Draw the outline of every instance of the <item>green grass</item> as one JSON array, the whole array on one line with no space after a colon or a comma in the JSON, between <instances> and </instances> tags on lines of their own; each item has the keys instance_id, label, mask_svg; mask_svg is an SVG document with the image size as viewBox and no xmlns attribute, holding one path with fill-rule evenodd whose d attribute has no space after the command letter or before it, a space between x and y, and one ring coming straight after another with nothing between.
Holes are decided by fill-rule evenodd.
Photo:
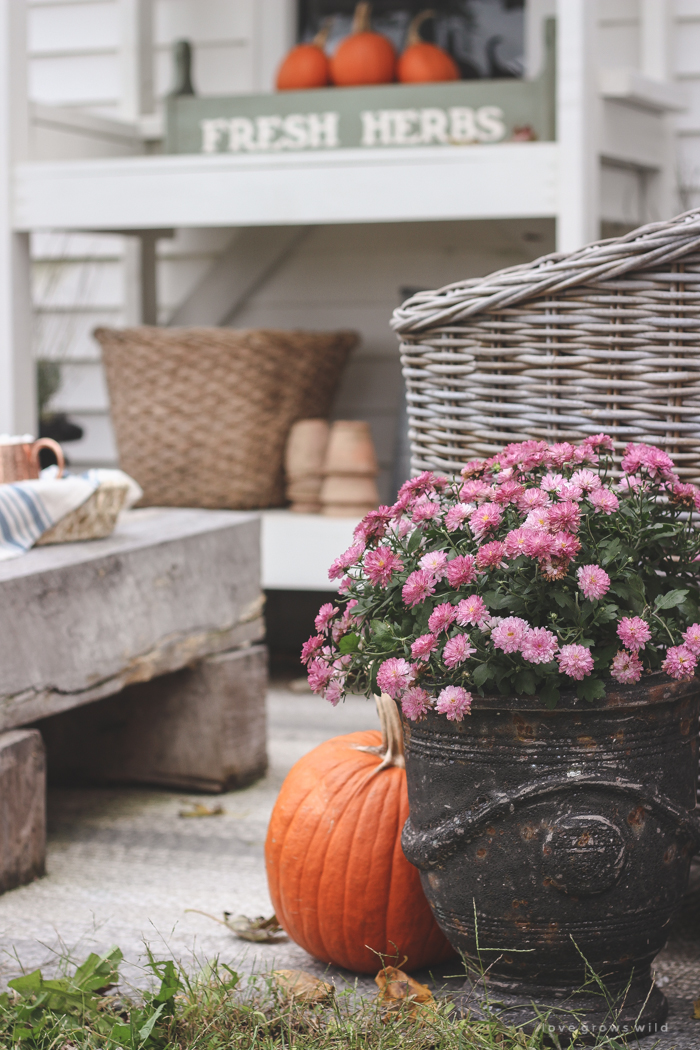
<instances>
[{"instance_id":1,"label":"green grass","mask_svg":"<svg viewBox=\"0 0 700 1050\"><path fill-rule=\"evenodd\" d=\"M115 948L102 957L91 955L79 968L61 964L59 977L45 980L38 970L10 982L10 990L0 996L0 1047L9 1050L206 1050L394 1050L542 1050L553 1045L547 1037L545 1022L531 1034L504 1024L496 1018L480 1022L458 1019L448 999L439 997L433 1008L416 1007L408 1001L391 1010L376 1000L360 997L353 988L338 992L325 1002L313 1004L288 999L270 975L241 976L225 964L211 963L195 977L189 976L171 960L157 960L149 953L149 968L154 990L129 999L116 989L121 952ZM601 1037L595 1047L615 1050L626 1045L618 1039Z\"/></svg>"}]
</instances>

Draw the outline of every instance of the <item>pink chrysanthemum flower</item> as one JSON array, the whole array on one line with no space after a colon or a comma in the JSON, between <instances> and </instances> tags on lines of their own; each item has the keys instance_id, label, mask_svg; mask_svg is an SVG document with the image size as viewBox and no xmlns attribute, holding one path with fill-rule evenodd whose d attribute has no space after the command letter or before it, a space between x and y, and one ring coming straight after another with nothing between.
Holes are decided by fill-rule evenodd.
<instances>
[{"instance_id":1,"label":"pink chrysanthemum flower","mask_svg":"<svg viewBox=\"0 0 700 1050\"><path fill-rule=\"evenodd\" d=\"M628 444L621 462L622 469L628 474L635 474L642 468L653 477L659 477L669 480L677 480L672 459L668 454L655 447L642 444Z\"/></svg>"},{"instance_id":2,"label":"pink chrysanthemum flower","mask_svg":"<svg viewBox=\"0 0 700 1050\"><path fill-rule=\"evenodd\" d=\"M308 683L313 693L321 694L325 689L333 674L332 668L323 660L319 659L315 659L310 662L307 671Z\"/></svg>"},{"instance_id":3,"label":"pink chrysanthemum flower","mask_svg":"<svg viewBox=\"0 0 700 1050\"><path fill-rule=\"evenodd\" d=\"M433 576L426 570L416 570L409 575L402 589L402 597L406 606L410 608L422 602L435 592L436 582Z\"/></svg>"},{"instance_id":4,"label":"pink chrysanthemum flower","mask_svg":"<svg viewBox=\"0 0 700 1050\"><path fill-rule=\"evenodd\" d=\"M341 577L347 568L357 564L365 548L365 541L358 541L345 551L341 556L334 560L328 572L328 576L331 581Z\"/></svg>"},{"instance_id":5,"label":"pink chrysanthemum flower","mask_svg":"<svg viewBox=\"0 0 700 1050\"><path fill-rule=\"evenodd\" d=\"M524 546L525 552L528 557L537 558L542 559L554 553L554 539L551 534L540 529L531 528L527 528Z\"/></svg>"},{"instance_id":6,"label":"pink chrysanthemum flower","mask_svg":"<svg viewBox=\"0 0 700 1050\"><path fill-rule=\"evenodd\" d=\"M411 645L411 653L414 660L424 661L428 659L432 652L437 648L438 642L434 634L425 634L418 637Z\"/></svg>"},{"instance_id":7,"label":"pink chrysanthemum flower","mask_svg":"<svg viewBox=\"0 0 700 1050\"><path fill-rule=\"evenodd\" d=\"M303 645L301 653L301 662L306 665L310 660L315 652L325 644L325 639L320 635L312 635Z\"/></svg>"},{"instance_id":8,"label":"pink chrysanthemum flower","mask_svg":"<svg viewBox=\"0 0 700 1050\"><path fill-rule=\"evenodd\" d=\"M563 475L549 472L542 479L540 483L541 491L558 493L564 481Z\"/></svg>"},{"instance_id":9,"label":"pink chrysanthemum flower","mask_svg":"<svg viewBox=\"0 0 700 1050\"><path fill-rule=\"evenodd\" d=\"M591 448L596 451L608 451L612 452L614 448L613 440L609 435L602 433L594 435L590 435L583 440L583 445Z\"/></svg>"},{"instance_id":10,"label":"pink chrysanthemum flower","mask_svg":"<svg viewBox=\"0 0 700 1050\"><path fill-rule=\"evenodd\" d=\"M447 641L443 649L443 658L446 666L451 669L464 661L474 654L476 650L470 643L469 635L464 634L460 634Z\"/></svg>"},{"instance_id":11,"label":"pink chrysanthemum flower","mask_svg":"<svg viewBox=\"0 0 700 1050\"><path fill-rule=\"evenodd\" d=\"M353 534L355 541L366 541L371 538L380 539L384 536L387 524L392 519L392 510L389 506L382 505L377 510L373 510L368 513L355 528Z\"/></svg>"},{"instance_id":12,"label":"pink chrysanthemum flower","mask_svg":"<svg viewBox=\"0 0 700 1050\"><path fill-rule=\"evenodd\" d=\"M609 575L599 566L594 564L583 566L577 570L577 577L581 591L586 599L597 600L603 597L609 589L611 583Z\"/></svg>"},{"instance_id":13,"label":"pink chrysanthemum flower","mask_svg":"<svg viewBox=\"0 0 700 1050\"><path fill-rule=\"evenodd\" d=\"M528 530L525 528L519 528L510 531L505 538L505 552L508 558L514 558L525 553L525 546Z\"/></svg>"},{"instance_id":14,"label":"pink chrysanthemum flower","mask_svg":"<svg viewBox=\"0 0 700 1050\"><path fill-rule=\"evenodd\" d=\"M546 458L549 463L556 468L561 468L565 463L573 461L575 456L576 448L572 443L566 442L552 444L548 450Z\"/></svg>"},{"instance_id":15,"label":"pink chrysanthemum flower","mask_svg":"<svg viewBox=\"0 0 700 1050\"><path fill-rule=\"evenodd\" d=\"M558 494L561 500L572 501L577 502L581 500L583 496L583 489L571 480L565 480L562 484Z\"/></svg>"},{"instance_id":16,"label":"pink chrysanthemum flower","mask_svg":"<svg viewBox=\"0 0 700 1050\"><path fill-rule=\"evenodd\" d=\"M619 499L611 490L604 486L602 486L593 490L588 497L596 512L601 512L610 515L619 509Z\"/></svg>"},{"instance_id":17,"label":"pink chrysanthemum flower","mask_svg":"<svg viewBox=\"0 0 700 1050\"><path fill-rule=\"evenodd\" d=\"M354 581L349 575L343 578L338 586L338 594L343 595L347 593L351 587Z\"/></svg>"},{"instance_id":18,"label":"pink chrysanthemum flower","mask_svg":"<svg viewBox=\"0 0 700 1050\"><path fill-rule=\"evenodd\" d=\"M404 658L389 658L382 663L377 674L377 683L381 691L388 694L392 699L396 699L410 684L413 679L414 671L410 664Z\"/></svg>"},{"instance_id":19,"label":"pink chrysanthemum flower","mask_svg":"<svg viewBox=\"0 0 700 1050\"><path fill-rule=\"evenodd\" d=\"M462 527L465 522L474 509L473 503L459 503L450 507L445 516L445 526L449 532L453 532Z\"/></svg>"},{"instance_id":20,"label":"pink chrysanthemum flower","mask_svg":"<svg viewBox=\"0 0 700 1050\"><path fill-rule=\"evenodd\" d=\"M524 633L529 627L526 621L518 617L506 617L492 630L491 639L495 647L507 653L519 651L523 639Z\"/></svg>"},{"instance_id":21,"label":"pink chrysanthemum flower","mask_svg":"<svg viewBox=\"0 0 700 1050\"><path fill-rule=\"evenodd\" d=\"M581 645L566 645L561 647L558 659L560 671L569 677L579 681L590 674L594 666L594 661L588 649Z\"/></svg>"},{"instance_id":22,"label":"pink chrysanthemum flower","mask_svg":"<svg viewBox=\"0 0 700 1050\"><path fill-rule=\"evenodd\" d=\"M552 537L552 555L558 558L566 558L571 559L575 557L581 547L581 543L576 537L565 531L559 531Z\"/></svg>"},{"instance_id":23,"label":"pink chrysanthemum flower","mask_svg":"<svg viewBox=\"0 0 700 1050\"><path fill-rule=\"evenodd\" d=\"M613 659L611 666L611 676L620 683L627 684L631 684L637 682L642 676L643 666L639 657L636 653L630 653L624 650L620 650Z\"/></svg>"},{"instance_id":24,"label":"pink chrysanthemum flower","mask_svg":"<svg viewBox=\"0 0 700 1050\"><path fill-rule=\"evenodd\" d=\"M448 720L461 721L465 715L471 712L472 695L459 686L447 686L438 695L435 706L438 712L446 715Z\"/></svg>"},{"instance_id":25,"label":"pink chrysanthemum flower","mask_svg":"<svg viewBox=\"0 0 700 1050\"><path fill-rule=\"evenodd\" d=\"M426 691L418 686L411 686L404 693L401 699L401 703L403 712L408 718L414 721L419 721L427 712L432 706L432 699Z\"/></svg>"},{"instance_id":26,"label":"pink chrysanthemum flower","mask_svg":"<svg viewBox=\"0 0 700 1050\"><path fill-rule=\"evenodd\" d=\"M464 503L475 502L479 503L490 499L493 491L491 486L481 480L475 479L465 483L462 487L460 493L460 500Z\"/></svg>"},{"instance_id":27,"label":"pink chrysanthemum flower","mask_svg":"<svg viewBox=\"0 0 700 1050\"><path fill-rule=\"evenodd\" d=\"M412 521L417 524L424 521L439 519L441 509L439 503L432 501L425 496L417 500L413 507L411 514Z\"/></svg>"},{"instance_id":28,"label":"pink chrysanthemum flower","mask_svg":"<svg viewBox=\"0 0 700 1050\"><path fill-rule=\"evenodd\" d=\"M466 480L475 476L481 476L484 472L484 460L473 460L467 462L461 470L459 475Z\"/></svg>"},{"instance_id":29,"label":"pink chrysanthemum flower","mask_svg":"<svg viewBox=\"0 0 700 1050\"><path fill-rule=\"evenodd\" d=\"M651 639L651 631L645 620L636 616L634 617L625 617L621 619L617 629L617 634L625 647L630 650L639 650L645 648L645 643Z\"/></svg>"},{"instance_id":30,"label":"pink chrysanthemum flower","mask_svg":"<svg viewBox=\"0 0 700 1050\"><path fill-rule=\"evenodd\" d=\"M506 552L506 547L504 543L499 541L493 541L483 545L478 549L476 557L476 563L479 569L486 569L498 566L504 559Z\"/></svg>"},{"instance_id":31,"label":"pink chrysanthemum flower","mask_svg":"<svg viewBox=\"0 0 700 1050\"><path fill-rule=\"evenodd\" d=\"M491 498L496 503L502 505L513 503L517 503L519 499L525 491L523 485L511 479L507 479L502 484L498 484Z\"/></svg>"},{"instance_id":32,"label":"pink chrysanthemum flower","mask_svg":"<svg viewBox=\"0 0 700 1050\"><path fill-rule=\"evenodd\" d=\"M584 493L589 493L601 486L601 481L599 475L589 469L579 469L573 473L570 480L580 488Z\"/></svg>"},{"instance_id":33,"label":"pink chrysanthemum flower","mask_svg":"<svg viewBox=\"0 0 700 1050\"><path fill-rule=\"evenodd\" d=\"M428 620L428 625L431 632L436 635L447 629L455 620L457 615L457 611L455 607L449 603L442 603L435 607Z\"/></svg>"},{"instance_id":34,"label":"pink chrysanthemum flower","mask_svg":"<svg viewBox=\"0 0 700 1050\"><path fill-rule=\"evenodd\" d=\"M687 629L683 635L685 645L690 651L696 655L700 654L700 623L694 623Z\"/></svg>"},{"instance_id":35,"label":"pink chrysanthemum flower","mask_svg":"<svg viewBox=\"0 0 700 1050\"><path fill-rule=\"evenodd\" d=\"M552 506L547 509L547 517L548 525L553 531L564 530L570 533L576 533L580 526L580 510L576 503L569 501L565 501Z\"/></svg>"},{"instance_id":36,"label":"pink chrysanthemum flower","mask_svg":"<svg viewBox=\"0 0 700 1050\"><path fill-rule=\"evenodd\" d=\"M336 706L343 697L345 692L344 688L345 678L333 677L329 683L323 695L326 700L333 706Z\"/></svg>"},{"instance_id":37,"label":"pink chrysanthemum flower","mask_svg":"<svg viewBox=\"0 0 700 1050\"><path fill-rule=\"evenodd\" d=\"M523 527L529 530L537 530L546 532L549 528L549 512L551 507L543 506L535 509L529 512L525 520Z\"/></svg>"},{"instance_id":38,"label":"pink chrysanthemum flower","mask_svg":"<svg viewBox=\"0 0 700 1050\"><path fill-rule=\"evenodd\" d=\"M518 509L523 513L528 513L533 510L546 506L550 503L550 499L546 492L539 488L532 487L525 490L518 501Z\"/></svg>"},{"instance_id":39,"label":"pink chrysanthemum flower","mask_svg":"<svg viewBox=\"0 0 700 1050\"><path fill-rule=\"evenodd\" d=\"M404 568L402 560L388 547L380 547L365 554L363 566L367 576L372 584L385 586L389 583L394 572L400 572Z\"/></svg>"},{"instance_id":40,"label":"pink chrysanthemum flower","mask_svg":"<svg viewBox=\"0 0 700 1050\"><path fill-rule=\"evenodd\" d=\"M438 580L443 578L446 573L447 554L443 551L434 551L424 555L419 562L421 568L431 573L434 579Z\"/></svg>"},{"instance_id":41,"label":"pink chrysanthemum flower","mask_svg":"<svg viewBox=\"0 0 700 1050\"><path fill-rule=\"evenodd\" d=\"M666 657L662 665L662 669L670 676L677 679L691 678L694 674L697 663L697 657L688 647L683 645L681 646L672 647L667 650Z\"/></svg>"},{"instance_id":42,"label":"pink chrysanthemum flower","mask_svg":"<svg viewBox=\"0 0 700 1050\"><path fill-rule=\"evenodd\" d=\"M334 617L340 613L340 609L336 607L331 603L326 603L320 608L315 620L315 626L318 633L322 633L326 631Z\"/></svg>"},{"instance_id":43,"label":"pink chrysanthemum flower","mask_svg":"<svg viewBox=\"0 0 700 1050\"><path fill-rule=\"evenodd\" d=\"M457 611L456 622L461 626L466 626L469 624L478 624L488 616L488 611L482 598L476 595L473 595L460 601L457 607Z\"/></svg>"},{"instance_id":44,"label":"pink chrysanthemum flower","mask_svg":"<svg viewBox=\"0 0 700 1050\"><path fill-rule=\"evenodd\" d=\"M545 628L529 628L524 631L521 644L521 651L523 658L529 662L538 664L547 663L554 659L558 649L558 644L556 636Z\"/></svg>"},{"instance_id":45,"label":"pink chrysanthemum flower","mask_svg":"<svg viewBox=\"0 0 700 1050\"><path fill-rule=\"evenodd\" d=\"M455 558L448 562L446 570L447 580L451 587L456 588L466 585L473 581L476 575L476 563L474 557L470 555L457 555Z\"/></svg>"},{"instance_id":46,"label":"pink chrysanthemum flower","mask_svg":"<svg viewBox=\"0 0 700 1050\"><path fill-rule=\"evenodd\" d=\"M497 528L500 523L502 514L501 508L497 504L486 502L472 512L469 518L469 524L474 535L479 539L487 533Z\"/></svg>"}]
</instances>

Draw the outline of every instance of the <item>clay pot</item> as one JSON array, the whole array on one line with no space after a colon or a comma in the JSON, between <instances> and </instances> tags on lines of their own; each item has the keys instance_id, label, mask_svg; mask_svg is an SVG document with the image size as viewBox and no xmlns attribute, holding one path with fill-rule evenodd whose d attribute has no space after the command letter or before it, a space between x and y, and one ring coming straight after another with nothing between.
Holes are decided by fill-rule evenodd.
<instances>
[{"instance_id":1,"label":"clay pot","mask_svg":"<svg viewBox=\"0 0 700 1050\"><path fill-rule=\"evenodd\" d=\"M295 423L291 428L287 442L285 456L285 471L288 479L312 476L321 477L329 438L330 424L324 419L303 419Z\"/></svg>"},{"instance_id":2,"label":"clay pot","mask_svg":"<svg viewBox=\"0 0 700 1050\"><path fill-rule=\"evenodd\" d=\"M325 476L320 493L320 499L323 504L341 503L351 505L369 505L373 510L379 504L379 495L374 477L343 475L334 475Z\"/></svg>"},{"instance_id":3,"label":"clay pot","mask_svg":"<svg viewBox=\"0 0 700 1050\"><path fill-rule=\"evenodd\" d=\"M375 477L379 471L369 423L362 421L336 421L331 428L323 471L325 475L347 475Z\"/></svg>"},{"instance_id":4,"label":"clay pot","mask_svg":"<svg viewBox=\"0 0 700 1050\"><path fill-rule=\"evenodd\" d=\"M287 484L287 498L291 501L319 501L322 483L322 479L319 474L318 476L303 477L289 480Z\"/></svg>"},{"instance_id":5,"label":"clay pot","mask_svg":"<svg viewBox=\"0 0 700 1050\"><path fill-rule=\"evenodd\" d=\"M318 502L309 502L295 501L290 505L289 510L294 513L307 514L320 514L322 510L322 505Z\"/></svg>"}]
</instances>

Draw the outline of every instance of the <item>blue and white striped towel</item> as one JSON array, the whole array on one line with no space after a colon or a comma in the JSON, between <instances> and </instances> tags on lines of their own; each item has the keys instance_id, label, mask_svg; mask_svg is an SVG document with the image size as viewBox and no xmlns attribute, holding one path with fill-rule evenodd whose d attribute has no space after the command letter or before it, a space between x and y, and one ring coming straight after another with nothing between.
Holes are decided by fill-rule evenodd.
<instances>
[{"instance_id":1,"label":"blue and white striped towel","mask_svg":"<svg viewBox=\"0 0 700 1050\"><path fill-rule=\"evenodd\" d=\"M43 471L39 479L12 483L0 484L0 561L18 557L31 548L41 535L68 514L83 504L103 481L120 479L129 483L129 491L125 505L130 506L139 499L142 493L136 482L123 472L114 470L92 469L80 475L67 475L61 478L56 477L56 467L52 466Z\"/></svg>"}]
</instances>

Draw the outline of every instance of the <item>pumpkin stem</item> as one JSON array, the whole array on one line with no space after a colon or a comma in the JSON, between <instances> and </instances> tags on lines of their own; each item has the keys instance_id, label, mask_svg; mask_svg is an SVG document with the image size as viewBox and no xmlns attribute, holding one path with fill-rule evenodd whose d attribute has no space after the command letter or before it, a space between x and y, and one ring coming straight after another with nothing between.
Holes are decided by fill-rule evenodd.
<instances>
[{"instance_id":1,"label":"pumpkin stem","mask_svg":"<svg viewBox=\"0 0 700 1050\"><path fill-rule=\"evenodd\" d=\"M354 14L352 26L352 34L371 31L371 3L362 1L357 3Z\"/></svg>"},{"instance_id":2,"label":"pumpkin stem","mask_svg":"<svg viewBox=\"0 0 700 1050\"><path fill-rule=\"evenodd\" d=\"M319 30L312 40L312 44L322 50L324 49L334 22L334 17L331 16L325 19Z\"/></svg>"},{"instance_id":3,"label":"pumpkin stem","mask_svg":"<svg viewBox=\"0 0 700 1050\"><path fill-rule=\"evenodd\" d=\"M405 768L404 746L401 720L395 702L387 694L383 693L375 698L382 734L382 743L379 747L358 745L357 749L382 756L382 762L372 770L371 776L375 776L384 769L394 767Z\"/></svg>"},{"instance_id":4,"label":"pumpkin stem","mask_svg":"<svg viewBox=\"0 0 700 1050\"><path fill-rule=\"evenodd\" d=\"M407 47L413 46L423 42L419 30L422 24L430 18L435 17L435 11L431 9L427 9L420 12L414 17L409 26L407 38Z\"/></svg>"}]
</instances>

